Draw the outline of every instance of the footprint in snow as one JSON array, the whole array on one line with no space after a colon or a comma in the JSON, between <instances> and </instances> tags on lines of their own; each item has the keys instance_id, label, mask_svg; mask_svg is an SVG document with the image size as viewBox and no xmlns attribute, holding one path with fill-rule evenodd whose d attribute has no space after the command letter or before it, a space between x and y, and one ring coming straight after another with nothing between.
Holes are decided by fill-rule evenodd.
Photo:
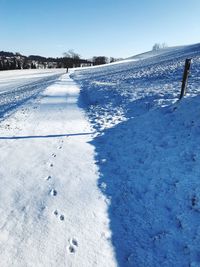
<instances>
[{"instance_id":1,"label":"footprint in snow","mask_svg":"<svg viewBox=\"0 0 200 267\"><path fill-rule=\"evenodd\" d=\"M73 238L69 240L70 245L69 245L68 249L70 253L75 253L78 246L78 243L76 239L74 238Z\"/></svg>"},{"instance_id":2,"label":"footprint in snow","mask_svg":"<svg viewBox=\"0 0 200 267\"><path fill-rule=\"evenodd\" d=\"M75 246L78 247L78 244L77 240L73 238L73 239L70 240L70 243Z\"/></svg>"},{"instance_id":3,"label":"footprint in snow","mask_svg":"<svg viewBox=\"0 0 200 267\"><path fill-rule=\"evenodd\" d=\"M59 147L58 148L58 149L62 149L62 145L64 141L62 140L61 139Z\"/></svg>"},{"instance_id":4,"label":"footprint in snow","mask_svg":"<svg viewBox=\"0 0 200 267\"><path fill-rule=\"evenodd\" d=\"M60 217L58 218L62 221L64 221L65 218L63 214L62 214L59 216L59 212L56 210L55 209L54 214L57 218L58 216Z\"/></svg>"},{"instance_id":5,"label":"footprint in snow","mask_svg":"<svg viewBox=\"0 0 200 267\"><path fill-rule=\"evenodd\" d=\"M55 217L56 216L58 216L58 211L56 209L54 212Z\"/></svg>"},{"instance_id":6,"label":"footprint in snow","mask_svg":"<svg viewBox=\"0 0 200 267\"><path fill-rule=\"evenodd\" d=\"M57 195L57 191L55 189L51 189L50 191L50 195L55 196Z\"/></svg>"},{"instance_id":7,"label":"footprint in snow","mask_svg":"<svg viewBox=\"0 0 200 267\"><path fill-rule=\"evenodd\" d=\"M55 158L56 156L57 155L53 153L52 156L53 157Z\"/></svg>"},{"instance_id":8,"label":"footprint in snow","mask_svg":"<svg viewBox=\"0 0 200 267\"><path fill-rule=\"evenodd\" d=\"M68 248L68 249L70 253L75 253L77 251L75 249L71 244Z\"/></svg>"},{"instance_id":9,"label":"footprint in snow","mask_svg":"<svg viewBox=\"0 0 200 267\"><path fill-rule=\"evenodd\" d=\"M51 162L50 167L53 167L53 164Z\"/></svg>"},{"instance_id":10,"label":"footprint in snow","mask_svg":"<svg viewBox=\"0 0 200 267\"><path fill-rule=\"evenodd\" d=\"M63 221L64 221L64 215L60 215L60 220Z\"/></svg>"},{"instance_id":11,"label":"footprint in snow","mask_svg":"<svg viewBox=\"0 0 200 267\"><path fill-rule=\"evenodd\" d=\"M47 181L51 179L53 177L49 176L47 177L46 178Z\"/></svg>"}]
</instances>

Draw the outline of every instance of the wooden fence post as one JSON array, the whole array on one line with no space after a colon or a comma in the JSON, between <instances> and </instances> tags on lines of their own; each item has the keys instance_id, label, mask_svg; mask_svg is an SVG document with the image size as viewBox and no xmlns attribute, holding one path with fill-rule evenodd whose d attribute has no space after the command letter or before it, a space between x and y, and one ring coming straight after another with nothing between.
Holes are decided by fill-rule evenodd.
<instances>
[{"instance_id":1,"label":"wooden fence post","mask_svg":"<svg viewBox=\"0 0 200 267\"><path fill-rule=\"evenodd\" d=\"M183 99L181 98L186 94L186 90L188 81L189 72L191 64L191 60L193 59L189 58L191 59L187 59L186 58L184 71L182 83L181 92L179 99Z\"/></svg>"}]
</instances>

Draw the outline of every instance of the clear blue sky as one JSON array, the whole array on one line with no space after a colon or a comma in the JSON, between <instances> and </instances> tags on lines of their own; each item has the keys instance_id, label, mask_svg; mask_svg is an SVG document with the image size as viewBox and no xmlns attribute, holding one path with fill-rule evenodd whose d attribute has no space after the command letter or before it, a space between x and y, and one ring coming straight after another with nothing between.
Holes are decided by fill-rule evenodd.
<instances>
[{"instance_id":1,"label":"clear blue sky","mask_svg":"<svg viewBox=\"0 0 200 267\"><path fill-rule=\"evenodd\" d=\"M118 57L127 57L145 51L150 50L155 42L165 42L170 46L196 43L200 42L200 0L0 0L0 50L16 52L18 51L26 55L33 54L38 54L46 56L62 56L62 53L72 48L82 56L86 58L96 55L102 55Z\"/></svg>"}]
</instances>

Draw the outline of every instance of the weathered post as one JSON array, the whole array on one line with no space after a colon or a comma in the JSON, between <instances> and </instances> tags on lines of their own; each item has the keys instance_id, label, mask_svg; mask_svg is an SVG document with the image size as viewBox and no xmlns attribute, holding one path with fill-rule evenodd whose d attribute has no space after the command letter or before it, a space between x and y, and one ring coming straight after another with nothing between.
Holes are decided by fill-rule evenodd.
<instances>
[{"instance_id":1,"label":"weathered post","mask_svg":"<svg viewBox=\"0 0 200 267\"><path fill-rule=\"evenodd\" d=\"M188 81L189 72L191 64L191 57L190 59L186 59L185 64L184 72L183 77L182 83L181 92L179 99L183 99L181 98L186 94L186 90Z\"/></svg>"}]
</instances>

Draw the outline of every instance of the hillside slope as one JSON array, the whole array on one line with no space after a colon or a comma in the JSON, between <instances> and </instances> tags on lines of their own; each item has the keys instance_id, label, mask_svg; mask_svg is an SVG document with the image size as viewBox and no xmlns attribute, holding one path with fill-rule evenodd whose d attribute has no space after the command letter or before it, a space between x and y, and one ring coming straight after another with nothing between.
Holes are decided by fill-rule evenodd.
<instances>
[{"instance_id":1,"label":"hillside slope","mask_svg":"<svg viewBox=\"0 0 200 267\"><path fill-rule=\"evenodd\" d=\"M80 71L76 71L72 76L81 85L81 94L87 104L84 107L94 128L98 131L95 138L91 143L95 146L96 156L96 164L99 169L99 178L98 185L108 200L108 207L110 223L110 229L112 233L112 241L119 266L155 267L166 266L182 267L191 266L200 266L199 246L200 242L199 222L200 218L200 171L199 167L200 161L200 106L200 44L194 45L176 48L140 60ZM178 101L185 59L188 57L193 59L187 95L182 101Z\"/></svg>"}]
</instances>

